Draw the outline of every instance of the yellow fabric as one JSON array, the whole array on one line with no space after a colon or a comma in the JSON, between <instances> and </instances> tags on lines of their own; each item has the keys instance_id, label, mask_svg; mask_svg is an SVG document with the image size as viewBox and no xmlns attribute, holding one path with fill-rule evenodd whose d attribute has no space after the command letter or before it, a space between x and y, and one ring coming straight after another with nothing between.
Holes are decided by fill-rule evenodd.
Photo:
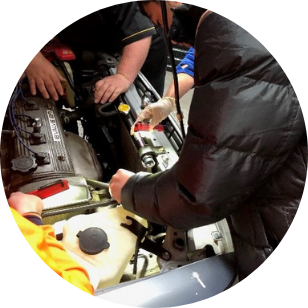
<instances>
[{"instance_id":1,"label":"yellow fabric","mask_svg":"<svg viewBox=\"0 0 308 308\"><path fill-rule=\"evenodd\" d=\"M94 294L94 289L90 282L88 274L86 270L72 259L65 250L60 242L56 238L52 226L46 225L38 226L29 221L17 212L15 209L11 208L11 211L18 226L25 238L33 249L46 264L60 276L64 279L80 289L92 295Z\"/></svg>"}]
</instances>

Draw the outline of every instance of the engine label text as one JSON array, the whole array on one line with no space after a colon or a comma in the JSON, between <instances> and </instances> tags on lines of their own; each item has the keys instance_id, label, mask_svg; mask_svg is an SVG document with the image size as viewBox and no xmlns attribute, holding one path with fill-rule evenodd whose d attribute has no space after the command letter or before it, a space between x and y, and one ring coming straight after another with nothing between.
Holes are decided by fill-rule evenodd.
<instances>
[{"instance_id":1,"label":"engine label text","mask_svg":"<svg viewBox=\"0 0 308 308\"><path fill-rule=\"evenodd\" d=\"M57 124L54 112L52 110L48 110L47 108L47 114L52 133L53 139L55 142L59 142L61 141L60 136L59 130Z\"/></svg>"}]
</instances>

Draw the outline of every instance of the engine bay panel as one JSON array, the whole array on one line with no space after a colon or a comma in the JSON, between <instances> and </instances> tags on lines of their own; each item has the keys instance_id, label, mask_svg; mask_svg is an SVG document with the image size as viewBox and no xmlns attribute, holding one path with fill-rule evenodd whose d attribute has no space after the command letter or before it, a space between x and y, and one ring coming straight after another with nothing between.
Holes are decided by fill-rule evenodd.
<instances>
[{"instance_id":1,"label":"engine bay panel","mask_svg":"<svg viewBox=\"0 0 308 308\"><path fill-rule=\"evenodd\" d=\"M165 274L201 261L232 253L233 247L230 232L226 220L191 230L180 231L167 226L157 225L124 210L123 206L115 201L109 193L109 180L120 167L134 172L143 171L154 173L170 169L177 161L183 142L179 126L171 116L162 122L163 130L140 130L131 135L131 127L140 111L146 105L159 100L159 96L140 72L133 85L112 104L101 105L93 103L93 86L96 80L115 73L117 62L117 55L98 54L97 65L91 70L78 72L81 83L72 85L74 99L71 95L68 103L66 96L56 102L30 95L27 83L18 83L7 108L1 136L1 171L6 195L18 190L27 193L50 184L59 179L67 181L68 189L44 199L43 222L53 226L58 240L62 243L72 257L86 268L99 296L112 287L116 289L141 280ZM80 235L87 230L91 231L98 231L94 237L104 234L108 243L103 250L95 254L87 253L80 245ZM232 272L228 272L224 278L231 281ZM70 63L65 62L61 69L69 67Z\"/></svg>"}]
</instances>

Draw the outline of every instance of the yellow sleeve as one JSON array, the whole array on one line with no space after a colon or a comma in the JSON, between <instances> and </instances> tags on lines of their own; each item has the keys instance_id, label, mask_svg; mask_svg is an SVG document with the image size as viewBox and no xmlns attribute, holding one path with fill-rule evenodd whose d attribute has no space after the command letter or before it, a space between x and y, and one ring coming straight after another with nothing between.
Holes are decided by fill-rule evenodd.
<instances>
[{"instance_id":1,"label":"yellow sleeve","mask_svg":"<svg viewBox=\"0 0 308 308\"><path fill-rule=\"evenodd\" d=\"M94 294L94 289L90 282L89 276L86 270L71 258L65 250L60 242L56 238L52 226L48 225L38 226L29 221L23 217L15 210L11 207L11 211L18 226L25 238L33 249L46 264L60 276L64 279L80 289L92 295Z\"/></svg>"}]
</instances>

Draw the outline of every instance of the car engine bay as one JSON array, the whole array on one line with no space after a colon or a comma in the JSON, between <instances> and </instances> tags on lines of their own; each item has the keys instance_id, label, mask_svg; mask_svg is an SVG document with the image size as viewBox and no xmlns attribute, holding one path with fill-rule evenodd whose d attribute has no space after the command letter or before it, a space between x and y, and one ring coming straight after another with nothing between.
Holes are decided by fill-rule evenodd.
<instances>
[{"instance_id":1,"label":"car engine bay","mask_svg":"<svg viewBox=\"0 0 308 308\"><path fill-rule=\"evenodd\" d=\"M154 224L126 210L112 198L109 192L109 182L112 176L120 167L135 172L144 171L155 173L169 169L176 163L183 143L181 132L175 118L171 115L151 132L145 124L136 125L134 135L129 132L141 109L147 105L157 101L160 97L142 73L139 73L133 85L113 103L102 105L93 103L93 87L96 81L116 72L119 56L102 53L94 53L95 65L75 73L74 64L54 57L52 61L68 81L65 96L58 101L30 95L27 82L21 79L17 84L7 108L1 135L1 172L6 196L15 191L29 192L42 191L44 199L43 222L53 226L58 240L62 242L64 247L73 258L87 269L98 296L106 294L130 283L164 274L203 260L234 253L228 223L224 219L214 224L184 231L177 230L171 227ZM221 288L228 288L234 279L233 275ZM55 192L53 188L64 183L68 186Z\"/></svg>"}]
</instances>

